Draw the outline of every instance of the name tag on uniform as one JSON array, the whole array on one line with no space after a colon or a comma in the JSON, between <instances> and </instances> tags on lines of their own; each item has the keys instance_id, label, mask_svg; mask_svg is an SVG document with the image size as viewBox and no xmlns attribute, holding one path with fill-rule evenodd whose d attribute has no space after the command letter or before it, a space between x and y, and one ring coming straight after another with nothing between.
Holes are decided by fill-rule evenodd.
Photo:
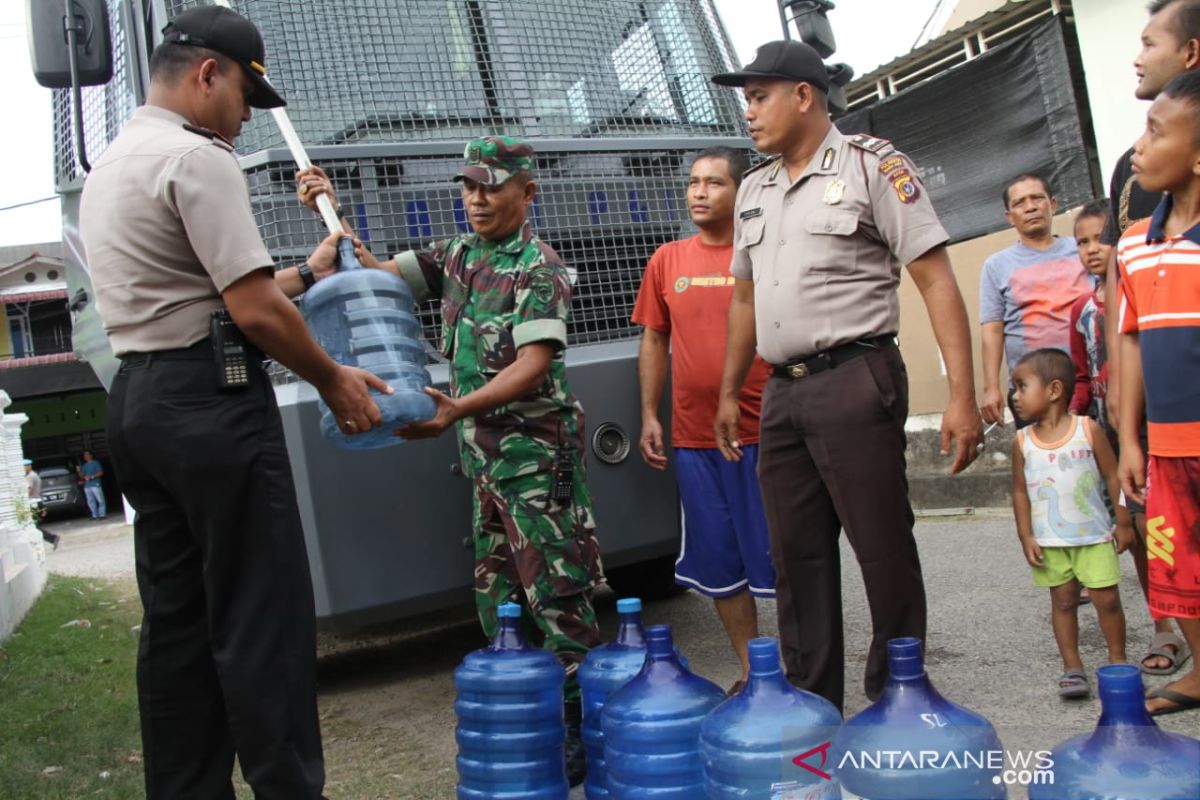
<instances>
[{"instance_id":1,"label":"name tag on uniform","mask_svg":"<svg viewBox=\"0 0 1200 800\"><path fill-rule=\"evenodd\" d=\"M745 220L760 216L763 214L763 209L759 207L754 208L743 211L739 214L739 218L744 221Z\"/></svg>"}]
</instances>

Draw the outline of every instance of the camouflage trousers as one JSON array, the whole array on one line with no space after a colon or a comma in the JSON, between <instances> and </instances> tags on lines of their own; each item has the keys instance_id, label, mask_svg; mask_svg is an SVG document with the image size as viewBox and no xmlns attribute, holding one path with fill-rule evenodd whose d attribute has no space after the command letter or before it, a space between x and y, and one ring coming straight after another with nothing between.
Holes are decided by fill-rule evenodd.
<instances>
[{"instance_id":1,"label":"camouflage trousers","mask_svg":"<svg viewBox=\"0 0 1200 800\"><path fill-rule=\"evenodd\" d=\"M475 553L474 590L477 612L485 635L492 638L498 630L498 606L507 601L520 603L526 636L555 654L567 671L566 701L580 698L576 672L590 648L600 644L598 624L591 600L591 589L604 580L589 493L577 471L570 502L551 501L552 472L541 472L498 481L486 473L476 475L473 518Z\"/></svg>"}]
</instances>

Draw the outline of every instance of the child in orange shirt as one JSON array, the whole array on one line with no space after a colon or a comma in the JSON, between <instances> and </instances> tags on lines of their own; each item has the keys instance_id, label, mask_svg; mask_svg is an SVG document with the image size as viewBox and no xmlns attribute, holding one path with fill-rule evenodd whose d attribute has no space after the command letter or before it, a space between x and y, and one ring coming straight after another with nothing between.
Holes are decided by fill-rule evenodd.
<instances>
[{"instance_id":1,"label":"child in orange shirt","mask_svg":"<svg viewBox=\"0 0 1200 800\"><path fill-rule=\"evenodd\" d=\"M1169 82L1149 109L1146 130L1135 145L1132 165L1137 181L1145 191L1167 193L1151 218L1132 225L1119 240L1117 254L1122 296L1119 321L1121 380L1119 477L1124 494L1146 505L1150 612L1155 619L1175 618L1193 653L1200 645L1200 452L1200 72L1186 72ZM1200 707L1200 670L1194 663L1190 673L1149 695L1147 709L1153 716ZM1149 441L1148 463L1137 433L1145 417Z\"/></svg>"}]
</instances>

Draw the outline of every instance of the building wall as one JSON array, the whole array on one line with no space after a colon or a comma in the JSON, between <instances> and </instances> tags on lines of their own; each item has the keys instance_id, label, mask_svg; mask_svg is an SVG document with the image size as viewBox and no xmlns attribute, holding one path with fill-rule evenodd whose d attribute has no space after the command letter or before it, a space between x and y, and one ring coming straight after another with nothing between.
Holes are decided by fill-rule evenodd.
<instances>
[{"instance_id":1,"label":"building wall","mask_svg":"<svg viewBox=\"0 0 1200 800\"><path fill-rule=\"evenodd\" d=\"M911 278L905 272L900 289L901 308L900 345L906 362L910 386L910 416L942 413L948 399L946 379L928 315L920 294ZM979 331L979 285L983 263L990 255L1015 243L1017 235L1010 229L957 244L949 248L951 262L966 305L972 337L972 356L975 368L975 382L978 395L982 396L982 378ZM1072 235L1073 215L1065 212L1054 219L1054 231L1060 235ZM997 216L1003 212L997 199Z\"/></svg>"},{"instance_id":2,"label":"building wall","mask_svg":"<svg viewBox=\"0 0 1200 800\"><path fill-rule=\"evenodd\" d=\"M13 353L13 351L6 305L0 303L0 359L8 357Z\"/></svg>"},{"instance_id":3,"label":"building wall","mask_svg":"<svg viewBox=\"0 0 1200 800\"><path fill-rule=\"evenodd\" d=\"M1140 33L1148 18L1144 3L1130 0L1076 0L1073 6L1078 38L1083 59L1089 104L1094 122L1101 169L1107 186L1113 165L1122 153L1130 147L1143 130L1148 103L1136 99L1134 95L1137 79L1132 63L1140 50Z\"/></svg>"},{"instance_id":4,"label":"building wall","mask_svg":"<svg viewBox=\"0 0 1200 800\"><path fill-rule=\"evenodd\" d=\"M12 413L23 413L29 418L22 430L22 437L27 440L31 439L85 433L104 430L107 396L103 390L59 395L23 399L13 403Z\"/></svg>"},{"instance_id":5,"label":"building wall","mask_svg":"<svg viewBox=\"0 0 1200 800\"><path fill-rule=\"evenodd\" d=\"M1114 163L1141 133L1148 104L1133 96L1137 81L1132 63L1140 48L1140 33L1147 19L1144 3L1131 0L1076 0L1072 5L1086 80L1087 96L1096 134L1100 167L1106 188ZM910 382L910 406L912 415L941 413L947 400L945 376L924 305L911 279L906 274L901 285L901 344L907 364ZM982 393L978 313L978 288L983 261L993 253L1013 243L1017 237L1008 229L950 247L955 273L966 303L972 333L977 392ZM983 14L1004 6L1004 0L961 0L947 18L941 33L956 28ZM1072 214L1061 214L1055 221L1055 231L1061 235L1072 234ZM1002 211L998 202L996 212L998 219Z\"/></svg>"},{"instance_id":6,"label":"building wall","mask_svg":"<svg viewBox=\"0 0 1200 800\"><path fill-rule=\"evenodd\" d=\"M0 389L0 644L4 641L32 606L44 587L46 580L45 552L40 534L31 522L24 473L20 431L26 419L24 415L9 413L10 398Z\"/></svg>"}]
</instances>

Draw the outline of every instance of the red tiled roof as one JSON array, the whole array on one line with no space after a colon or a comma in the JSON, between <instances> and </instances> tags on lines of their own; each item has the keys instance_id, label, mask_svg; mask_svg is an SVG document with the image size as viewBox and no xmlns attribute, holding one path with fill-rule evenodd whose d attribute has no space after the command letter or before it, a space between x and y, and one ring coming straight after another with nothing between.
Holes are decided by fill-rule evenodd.
<instances>
[{"instance_id":1,"label":"red tiled roof","mask_svg":"<svg viewBox=\"0 0 1200 800\"><path fill-rule=\"evenodd\" d=\"M58 289L54 290L35 291L12 294L0 294L0 303L10 304L59 299L66 299L68 292L64 289Z\"/></svg>"},{"instance_id":2,"label":"red tiled roof","mask_svg":"<svg viewBox=\"0 0 1200 800\"><path fill-rule=\"evenodd\" d=\"M11 369L37 366L56 363L72 362L78 360L77 356L71 352L34 356L30 356L0 360L0 369Z\"/></svg>"}]
</instances>

